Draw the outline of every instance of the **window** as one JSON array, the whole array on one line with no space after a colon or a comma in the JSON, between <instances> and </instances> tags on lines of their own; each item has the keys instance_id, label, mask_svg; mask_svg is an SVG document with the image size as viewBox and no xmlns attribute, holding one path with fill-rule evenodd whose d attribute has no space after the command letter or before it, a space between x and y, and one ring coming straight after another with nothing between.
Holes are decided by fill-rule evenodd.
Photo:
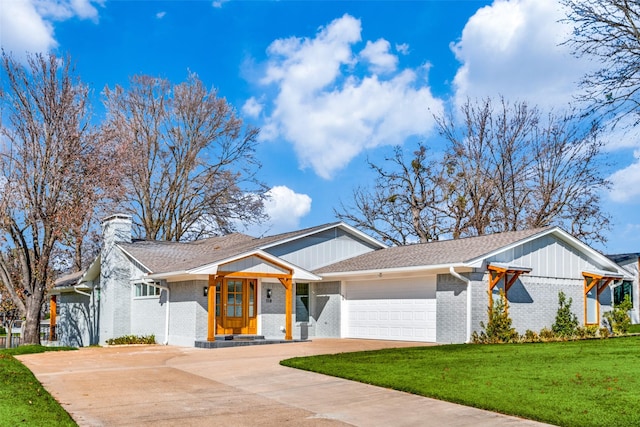
<instances>
[{"instance_id":1,"label":"window","mask_svg":"<svg viewBox=\"0 0 640 427\"><path fill-rule=\"evenodd\" d=\"M309 284L305 283L296 283L296 322L309 322Z\"/></svg>"},{"instance_id":2,"label":"window","mask_svg":"<svg viewBox=\"0 0 640 427\"><path fill-rule=\"evenodd\" d=\"M159 296L162 290L162 289L156 286L157 282L151 284L143 283L139 283L135 284L135 297L148 297Z\"/></svg>"},{"instance_id":3,"label":"window","mask_svg":"<svg viewBox=\"0 0 640 427\"><path fill-rule=\"evenodd\" d=\"M625 281L620 285L616 286L613 290L614 298L614 306L616 306L624 301L625 296L628 295L631 302L633 303L632 284L630 281Z\"/></svg>"}]
</instances>

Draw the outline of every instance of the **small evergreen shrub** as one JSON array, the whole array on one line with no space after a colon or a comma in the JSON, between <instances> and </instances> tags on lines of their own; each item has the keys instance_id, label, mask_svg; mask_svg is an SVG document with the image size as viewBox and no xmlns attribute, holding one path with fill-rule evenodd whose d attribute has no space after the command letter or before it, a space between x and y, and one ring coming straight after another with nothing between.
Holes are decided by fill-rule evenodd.
<instances>
[{"instance_id":1,"label":"small evergreen shrub","mask_svg":"<svg viewBox=\"0 0 640 427\"><path fill-rule=\"evenodd\" d=\"M576 335L577 330L579 323L576 315L571 310L572 298L567 299L564 292L560 291L558 295L559 303L559 307L556 315L555 322L552 326L552 329L556 337L568 339Z\"/></svg>"},{"instance_id":2,"label":"small evergreen shrub","mask_svg":"<svg viewBox=\"0 0 640 427\"><path fill-rule=\"evenodd\" d=\"M611 326L612 332L615 335L627 334L631 321L628 311L632 309L633 306L628 294L619 305L614 306L613 310L604 314L604 316Z\"/></svg>"},{"instance_id":3,"label":"small evergreen shrub","mask_svg":"<svg viewBox=\"0 0 640 427\"><path fill-rule=\"evenodd\" d=\"M500 290L499 298L494 302L493 306L488 308L488 321L486 325L480 321L480 325L485 331L475 335L476 341L472 335L473 342L486 343L504 343L517 342L519 338L517 331L512 326L512 320L509 316L508 311L508 302L503 290Z\"/></svg>"},{"instance_id":4,"label":"small evergreen shrub","mask_svg":"<svg viewBox=\"0 0 640 427\"><path fill-rule=\"evenodd\" d=\"M608 338L610 335L609 329L606 327L600 327L599 330L599 334L601 338Z\"/></svg>"},{"instance_id":5,"label":"small evergreen shrub","mask_svg":"<svg viewBox=\"0 0 640 427\"><path fill-rule=\"evenodd\" d=\"M0 335L6 335L7 333L6 329L2 326L0 326Z\"/></svg>"},{"instance_id":6,"label":"small evergreen shrub","mask_svg":"<svg viewBox=\"0 0 640 427\"><path fill-rule=\"evenodd\" d=\"M120 345L143 344L154 344L156 343L154 334L147 336L142 336L130 335L109 339L105 342L109 345Z\"/></svg>"}]
</instances>

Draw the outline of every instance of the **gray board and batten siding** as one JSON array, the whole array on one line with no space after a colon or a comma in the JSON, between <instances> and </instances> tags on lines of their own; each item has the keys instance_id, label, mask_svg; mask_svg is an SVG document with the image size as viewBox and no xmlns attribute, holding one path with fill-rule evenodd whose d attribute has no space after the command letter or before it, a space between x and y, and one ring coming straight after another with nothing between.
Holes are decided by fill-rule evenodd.
<instances>
[{"instance_id":1,"label":"gray board and batten siding","mask_svg":"<svg viewBox=\"0 0 640 427\"><path fill-rule=\"evenodd\" d=\"M381 246L375 246L371 243L358 238L352 234L338 227L334 227L299 239L275 245L264 249L268 253L307 270L312 271L319 268L378 249Z\"/></svg>"}]
</instances>

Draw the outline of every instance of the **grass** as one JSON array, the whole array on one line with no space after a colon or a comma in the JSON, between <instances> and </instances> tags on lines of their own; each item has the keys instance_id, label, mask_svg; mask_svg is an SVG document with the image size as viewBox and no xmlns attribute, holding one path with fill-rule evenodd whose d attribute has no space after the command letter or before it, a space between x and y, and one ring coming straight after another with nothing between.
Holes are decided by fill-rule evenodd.
<instances>
[{"instance_id":1,"label":"grass","mask_svg":"<svg viewBox=\"0 0 640 427\"><path fill-rule=\"evenodd\" d=\"M281 362L283 365L312 371L503 413L564 426L640 425L640 336L610 339L530 344L456 345L406 348L289 359Z\"/></svg>"},{"instance_id":2,"label":"grass","mask_svg":"<svg viewBox=\"0 0 640 427\"><path fill-rule=\"evenodd\" d=\"M26 345L12 349L0 350L0 426L78 426L69 415L50 394L46 391L32 373L19 361L12 356L16 355L38 353L48 351L71 350L67 347L48 347L33 345Z\"/></svg>"},{"instance_id":3,"label":"grass","mask_svg":"<svg viewBox=\"0 0 640 427\"><path fill-rule=\"evenodd\" d=\"M634 325L630 325L629 328L628 333L640 333L640 324L632 324Z\"/></svg>"}]
</instances>

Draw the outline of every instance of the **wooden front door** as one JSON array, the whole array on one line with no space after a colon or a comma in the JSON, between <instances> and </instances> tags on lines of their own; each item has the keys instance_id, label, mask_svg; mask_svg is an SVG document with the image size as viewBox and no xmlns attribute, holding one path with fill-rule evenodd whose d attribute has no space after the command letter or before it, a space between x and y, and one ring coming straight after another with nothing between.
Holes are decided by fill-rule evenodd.
<instances>
[{"instance_id":1,"label":"wooden front door","mask_svg":"<svg viewBox=\"0 0 640 427\"><path fill-rule=\"evenodd\" d=\"M246 279L226 278L216 280L216 334L257 334L257 299L256 295L257 291L257 281L254 279Z\"/></svg>"}]
</instances>

